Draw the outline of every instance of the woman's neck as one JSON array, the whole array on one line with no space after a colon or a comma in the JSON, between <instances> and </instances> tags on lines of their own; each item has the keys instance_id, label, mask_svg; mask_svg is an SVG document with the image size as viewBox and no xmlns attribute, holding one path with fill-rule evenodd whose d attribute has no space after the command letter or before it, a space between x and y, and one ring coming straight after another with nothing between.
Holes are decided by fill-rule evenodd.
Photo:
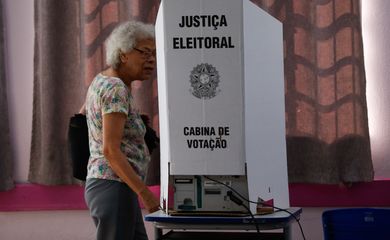
<instances>
[{"instance_id":1,"label":"woman's neck","mask_svg":"<svg viewBox=\"0 0 390 240\"><path fill-rule=\"evenodd\" d=\"M120 71L116 70L111 67L103 71L102 72L103 75L111 77L115 77L120 79L126 84L130 91L131 89L131 80L126 79L126 77L125 76L121 76Z\"/></svg>"}]
</instances>

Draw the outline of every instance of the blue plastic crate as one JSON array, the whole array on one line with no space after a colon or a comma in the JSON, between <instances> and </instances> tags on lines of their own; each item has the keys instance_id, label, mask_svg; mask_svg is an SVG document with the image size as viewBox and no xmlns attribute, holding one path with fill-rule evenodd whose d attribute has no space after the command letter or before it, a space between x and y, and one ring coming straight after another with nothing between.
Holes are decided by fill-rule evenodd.
<instances>
[{"instance_id":1,"label":"blue plastic crate","mask_svg":"<svg viewBox=\"0 0 390 240\"><path fill-rule=\"evenodd\" d=\"M390 209L370 208L347 208L343 209L336 209L324 211L322 215L322 219L324 234L324 240L390 240Z\"/></svg>"}]
</instances>

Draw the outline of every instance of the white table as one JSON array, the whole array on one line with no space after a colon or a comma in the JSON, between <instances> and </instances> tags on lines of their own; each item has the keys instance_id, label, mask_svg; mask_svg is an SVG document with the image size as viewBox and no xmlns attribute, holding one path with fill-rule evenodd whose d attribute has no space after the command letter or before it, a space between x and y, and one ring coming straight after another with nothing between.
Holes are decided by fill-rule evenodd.
<instances>
[{"instance_id":1,"label":"white table","mask_svg":"<svg viewBox=\"0 0 390 240\"><path fill-rule=\"evenodd\" d=\"M251 216L236 217L228 216L194 216L190 215L184 216L169 215L162 211L158 211L154 213L145 216L145 221L153 222L155 229L155 240L172 239L200 239L204 240L211 239L215 240L224 239L280 239L288 240L291 239L291 225L295 220L294 216L299 220L302 209L297 207L286 209L289 213L282 211L277 211L273 213L264 215L256 215L255 219L260 231L260 235L256 232L256 227ZM279 228L281 231L264 232L264 230L274 230ZM163 230L169 230L165 234Z\"/></svg>"}]
</instances>

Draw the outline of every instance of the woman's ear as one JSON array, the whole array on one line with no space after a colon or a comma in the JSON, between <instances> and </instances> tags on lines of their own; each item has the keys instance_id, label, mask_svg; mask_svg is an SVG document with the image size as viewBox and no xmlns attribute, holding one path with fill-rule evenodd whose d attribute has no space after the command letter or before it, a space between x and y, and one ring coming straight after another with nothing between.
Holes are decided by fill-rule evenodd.
<instances>
[{"instance_id":1,"label":"woman's ear","mask_svg":"<svg viewBox=\"0 0 390 240\"><path fill-rule=\"evenodd\" d=\"M123 63L127 62L127 58L128 59L126 55L124 53L120 52L119 55L121 63Z\"/></svg>"}]
</instances>

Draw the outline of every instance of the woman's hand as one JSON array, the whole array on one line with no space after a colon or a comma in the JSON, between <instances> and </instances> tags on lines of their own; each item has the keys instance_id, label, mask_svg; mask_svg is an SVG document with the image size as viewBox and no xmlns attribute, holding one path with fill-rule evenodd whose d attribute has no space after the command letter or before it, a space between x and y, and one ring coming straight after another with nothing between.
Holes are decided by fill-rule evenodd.
<instances>
[{"instance_id":1,"label":"woman's hand","mask_svg":"<svg viewBox=\"0 0 390 240\"><path fill-rule=\"evenodd\" d=\"M140 192L139 191L139 195L145 207L149 213L151 213L159 210L159 201L151 191L146 187Z\"/></svg>"}]
</instances>

